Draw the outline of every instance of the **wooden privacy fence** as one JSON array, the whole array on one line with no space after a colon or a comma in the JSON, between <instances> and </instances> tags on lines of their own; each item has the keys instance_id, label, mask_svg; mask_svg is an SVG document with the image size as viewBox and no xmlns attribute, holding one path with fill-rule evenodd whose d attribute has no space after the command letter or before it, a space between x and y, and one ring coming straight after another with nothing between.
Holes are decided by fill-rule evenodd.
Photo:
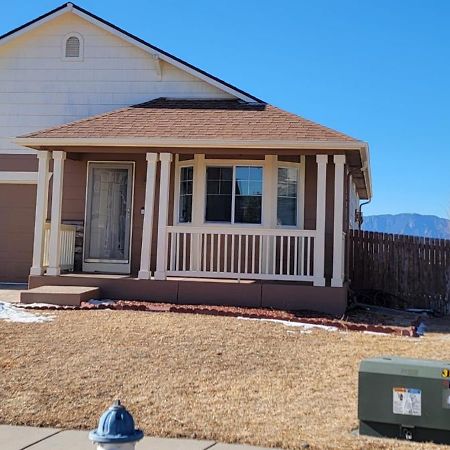
<instances>
[{"instance_id":1,"label":"wooden privacy fence","mask_svg":"<svg viewBox=\"0 0 450 450\"><path fill-rule=\"evenodd\" d=\"M403 305L413 308L431 308L441 313L449 313L447 306L450 301L450 240L420 237L363 231L350 230L347 245L350 283L353 290L377 292L382 295L396 297Z\"/></svg>"}]
</instances>

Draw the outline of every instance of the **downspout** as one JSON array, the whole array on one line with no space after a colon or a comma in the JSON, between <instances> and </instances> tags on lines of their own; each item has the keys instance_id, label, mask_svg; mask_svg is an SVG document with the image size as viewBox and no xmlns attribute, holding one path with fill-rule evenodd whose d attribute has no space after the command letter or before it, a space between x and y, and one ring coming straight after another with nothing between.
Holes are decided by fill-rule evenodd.
<instances>
[{"instance_id":1,"label":"downspout","mask_svg":"<svg viewBox=\"0 0 450 450\"><path fill-rule=\"evenodd\" d=\"M361 227L363 223L363 220L362 207L370 203L371 201L371 199L367 200L369 201L364 202L359 205L358 214L358 229L361 230Z\"/></svg>"}]
</instances>

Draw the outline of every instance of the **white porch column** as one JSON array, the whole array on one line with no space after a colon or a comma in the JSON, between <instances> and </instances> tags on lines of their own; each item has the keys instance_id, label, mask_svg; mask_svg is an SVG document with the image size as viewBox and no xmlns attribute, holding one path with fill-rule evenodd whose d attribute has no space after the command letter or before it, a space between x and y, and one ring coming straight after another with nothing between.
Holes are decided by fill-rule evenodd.
<instances>
[{"instance_id":1,"label":"white porch column","mask_svg":"<svg viewBox=\"0 0 450 450\"><path fill-rule=\"evenodd\" d=\"M346 158L345 155L334 155L335 171L334 196L334 220L333 243L333 273L331 283L331 287L343 287L344 269L344 256L343 233L343 222L344 200L344 170Z\"/></svg>"},{"instance_id":2,"label":"white porch column","mask_svg":"<svg viewBox=\"0 0 450 450\"><path fill-rule=\"evenodd\" d=\"M156 270L154 276L156 280L164 280L166 277L167 266L168 244L167 233L168 213L170 178L170 166L172 159L172 155L169 153L161 153L159 156L161 162L160 175L160 188L159 201L158 224L158 236L157 255Z\"/></svg>"},{"instance_id":3,"label":"white porch column","mask_svg":"<svg viewBox=\"0 0 450 450\"><path fill-rule=\"evenodd\" d=\"M36 205L35 219L34 234L33 251L32 266L30 270L30 275L42 275L44 271L43 266L45 232L45 226L47 213L48 199L49 169L49 159L50 155L48 151L39 151L37 155L38 161L38 177L37 182Z\"/></svg>"},{"instance_id":4,"label":"white porch column","mask_svg":"<svg viewBox=\"0 0 450 450\"><path fill-rule=\"evenodd\" d=\"M46 274L49 275L60 275L60 232L62 203L63 185L64 167L64 161L66 157L66 153L62 151L53 151L53 161L54 159L53 176L52 203L51 212L51 220L49 246L49 263Z\"/></svg>"},{"instance_id":5,"label":"white porch column","mask_svg":"<svg viewBox=\"0 0 450 450\"><path fill-rule=\"evenodd\" d=\"M195 227L199 227L203 225L205 220L206 190L206 165L205 154L194 154L194 161L193 199L192 210L192 225ZM191 237L191 246L190 250L192 257L192 266L191 270L201 271L201 260L202 260L200 252L201 247L200 242L200 236L194 233ZM179 201L179 199L175 199L175 201Z\"/></svg>"},{"instance_id":6,"label":"white porch column","mask_svg":"<svg viewBox=\"0 0 450 450\"><path fill-rule=\"evenodd\" d=\"M138 279L150 279L151 277L150 267L153 224L154 201L155 193L156 167L158 156L156 153L146 153L147 169L145 195L144 214L142 238L140 269L138 273Z\"/></svg>"},{"instance_id":7,"label":"white porch column","mask_svg":"<svg viewBox=\"0 0 450 450\"><path fill-rule=\"evenodd\" d=\"M278 155L266 155L265 158L264 169L263 192L263 212L262 223L265 229L275 229L277 222L277 191L278 169ZM261 236L262 246L262 267L261 273L275 274L275 268L273 262L273 254L275 250L275 240L270 236Z\"/></svg>"},{"instance_id":8,"label":"white porch column","mask_svg":"<svg viewBox=\"0 0 450 450\"><path fill-rule=\"evenodd\" d=\"M325 286L324 268L325 258L325 237L326 203L326 172L328 159L328 155L316 155L317 167L317 200L316 223L316 236L314 244L314 286Z\"/></svg>"}]
</instances>

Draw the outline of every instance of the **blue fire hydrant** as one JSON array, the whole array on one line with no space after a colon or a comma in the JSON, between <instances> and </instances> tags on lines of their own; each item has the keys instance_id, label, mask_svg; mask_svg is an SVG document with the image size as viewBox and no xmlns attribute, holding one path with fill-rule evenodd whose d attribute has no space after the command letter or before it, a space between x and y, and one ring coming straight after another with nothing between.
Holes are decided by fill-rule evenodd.
<instances>
[{"instance_id":1,"label":"blue fire hydrant","mask_svg":"<svg viewBox=\"0 0 450 450\"><path fill-rule=\"evenodd\" d=\"M133 417L123 405L122 406L119 399L103 413L99 420L98 428L89 432L89 438L93 443L97 445L97 450L134 450L137 441L143 438L143 433L141 429L136 429Z\"/></svg>"}]
</instances>

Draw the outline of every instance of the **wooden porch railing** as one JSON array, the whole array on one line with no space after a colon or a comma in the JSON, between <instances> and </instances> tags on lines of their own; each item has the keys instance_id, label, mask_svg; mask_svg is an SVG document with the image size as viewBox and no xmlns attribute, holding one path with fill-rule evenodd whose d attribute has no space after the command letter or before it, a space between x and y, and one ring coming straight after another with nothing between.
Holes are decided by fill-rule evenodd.
<instances>
[{"instance_id":1,"label":"wooden porch railing","mask_svg":"<svg viewBox=\"0 0 450 450\"><path fill-rule=\"evenodd\" d=\"M168 236L168 260L167 275L180 276L250 279L291 280L293 281L313 281L314 275L314 243L316 236L316 230L290 230L251 228L229 228L214 226L209 227L169 226L167 230Z\"/></svg>"},{"instance_id":2,"label":"wooden porch railing","mask_svg":"<svg viewBox=\"0 0 450 450\"><path fill-rule=\"evenodd\" d=\"M74 225L61 224L61 235L60 239L61 243L61 270L69 271L73 271L74 269L75 243L76 229ZM43 264L44 268L48 267L49 244L50 232L50 223L46 223L45 227L44 248L44 253Z\"/></svg>"}]
</instances>

